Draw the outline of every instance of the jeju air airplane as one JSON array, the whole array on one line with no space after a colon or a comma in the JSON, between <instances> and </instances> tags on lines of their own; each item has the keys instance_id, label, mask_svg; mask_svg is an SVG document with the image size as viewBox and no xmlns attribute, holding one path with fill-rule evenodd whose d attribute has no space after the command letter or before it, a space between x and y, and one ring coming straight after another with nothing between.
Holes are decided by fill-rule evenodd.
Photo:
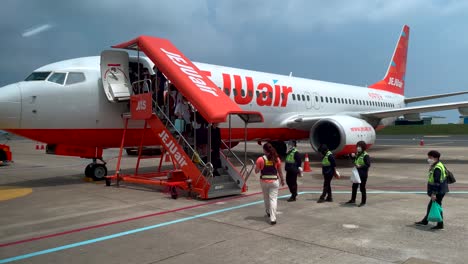
<instances>
[{"instance_id":1,"label":"jeju air airplane","mask_svg":"<svg viewBox=\"0 0 468 264\"><path fill-rule=\"evenodd\" d=\"M14 134L47 144L47 153L92 158L94 162L87 167L104 168L96 164L96 159L102 159L102 149L120 147L124 129L123 114L129 112L129 98L132 92L131 69L154 74L158 68L208 121L221 123L221 134L224 141L229 138L232 142L249 141L271 141L280 149L285 149L284 141L308 139L313 149L317 150L321 144L325 144L336 154L347 154L355 151L355 144L361 139L371 146L375 141L377 128L391 124L399 116L416 119L420 113L458 108L465 115L468 111L468 102L447 103L408 107L407 103L457 95L465 92L430 95L405 99L405 76L409 35L409 27L404 25L386 73L383 79L367 87L362 87L234 68L208 64L192 62L167 40L148 36L141 36L128 42L113 46L115 49L102 52L101 56L79 58L61 61L41 67L34 71L24 80L0 88L0 128ZM143 128L142 121L130 120L124 146L139 146ZM235 112L261 113L262 122L247 125L238 117L227 120L226 116L219 113ZM157 145L163 143L159 137L145 137L143 145ZM141 51L147 56L131 55L124 49Z\"/></svg>"}]
</instances>

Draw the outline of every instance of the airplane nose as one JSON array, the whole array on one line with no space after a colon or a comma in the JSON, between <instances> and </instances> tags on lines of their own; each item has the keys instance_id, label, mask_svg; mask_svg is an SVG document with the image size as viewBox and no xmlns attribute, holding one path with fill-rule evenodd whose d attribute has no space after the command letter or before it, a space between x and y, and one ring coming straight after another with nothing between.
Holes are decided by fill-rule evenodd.
<instances>
[{"instance_id":1,"label":"airplane nose","mask_svg":"<svg viewBox=\"0 0 468 264\"><path fill-rule=\"evenodd\" d=\"M15 83L16 84L11 84L0 88L0 129L14 129L20 127L21 107L21 96L19 84Z\"/></svg>"}]
</instances>

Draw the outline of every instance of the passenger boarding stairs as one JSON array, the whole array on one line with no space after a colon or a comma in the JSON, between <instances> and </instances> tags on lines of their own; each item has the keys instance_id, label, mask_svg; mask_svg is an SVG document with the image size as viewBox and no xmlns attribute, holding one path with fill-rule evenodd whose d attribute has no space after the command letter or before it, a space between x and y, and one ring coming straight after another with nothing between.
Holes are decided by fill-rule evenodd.
<instances>
[{"instance_id":1,"label":"passenger boarding stairs","mask_svg":"<svg viewBox=\"0 0 468 264\"><path fill-rule=\"evenodd\" d=\"M197 197L202 199L206 199L238 194L247 191L246 182L254 167L254 163L251 159L248 164L243 163L225 144L226 150L220 150L220 156L222 168L217 169L219 176L214 176L213 166L211 162L205 163L195 150L193 144L178 131L175 125L161 108L157 106L156 102L152 100L150 93L131 96L131 104L137 104L145 99L147 107L153 105L152 111L147 113L144 118L139 114L135 113L136 107L131 107L131 115L125 115L127 128L128 119L136 119L145 120L145 127L143 134L147 132L148 127L153 134L148 136L156 136L160 141L163 149L163 153L170 156L172 161L176 169L166 174L153 174L151 178L147 176L136 175L115 175L107 178L137 183L162 185L185 190ZM119 167L115 172L119 174ZM141 154L142 144L139 153Z\"/></svg>"}]
</instances>

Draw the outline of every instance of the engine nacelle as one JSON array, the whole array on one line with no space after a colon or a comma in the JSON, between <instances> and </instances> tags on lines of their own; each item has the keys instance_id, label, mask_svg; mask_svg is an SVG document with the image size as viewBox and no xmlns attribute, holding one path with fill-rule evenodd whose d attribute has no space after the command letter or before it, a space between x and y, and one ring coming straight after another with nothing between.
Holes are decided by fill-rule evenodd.
<instances>
[{"instance_id":1,"label":"engine nacelle","mask_svg":"<svg viewBox=\"0 0 468 264\"><path fill-rule=\"evenodd\" d=\"M374 128L369 123L364 120L348 116L335 116L324 118L315 123L310 132L310 142L313 149L317 151L321 144L326 144L333 153L340 155L344 155L352 153L356 151L355 146L358 141L364 141L369 147L374 144L376 136Z\"/></svg>"}]
</instances>

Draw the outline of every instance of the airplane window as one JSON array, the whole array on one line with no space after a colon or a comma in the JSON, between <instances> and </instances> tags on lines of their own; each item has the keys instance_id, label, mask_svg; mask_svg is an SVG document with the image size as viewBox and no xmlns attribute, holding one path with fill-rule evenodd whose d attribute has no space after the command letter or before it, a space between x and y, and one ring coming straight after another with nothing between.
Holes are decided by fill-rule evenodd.
<instances>
[{"instance_id":1,"label":"airplane window","mask_svg":"<svg viewBox=\"0 0 468 264\"><path fill-rule=\"evenodd\" d=\"M273 97L273 93L271 92L269 92L268 95L271 100Z\"/></svg>"},{"instance_id":2,"label":"airplane window","mask_svg":"<svg viewBox=\"0 0 468 264\"><path fill-rule=\"evenodd\" d=\"M259 97L260 92L258 91L256 91L256 96Z\"/></svg>"},{"instance_id":3,"label":"airplane window","mask_svg":"<svg viewBox=\"0 0 468 264\"><path fill-rule=\"evenodd\" d=\"M233 92L234 96L237 96L237 89L233 89Z\"/></svg>"},{"instance_id":4,"label":"airplane window","mask_svg":"<svg viewBox=\"0 0 468 264\"><path fill-rule=\"evenodd\" d=\"M326 103L328 103L328 97L325 97Z\"/></svg>"},{"instance_id":5,"label":"airplane window","mask_svg":"<svg viewBox=\"0 0 468 264\"><path fill-rule=\"evenodd\" d=\"M241 96L244 97L245 97L245 93L244 89L241 89Z\"/></svg>"},{"instance_id":6,"label":"airplane window","mask_svg":"<svg viewBox=\"0 0 468 264\"><path fill-rule=\"evenodd\" d=\"M249 97L253 97L253 92L252 91L248 91L248 95Z\"/></svg>"},{"instance_id":7,"label":"airplane window","mask_svg":"<svg viewBox=\"0 0 468 264\"><path fill-rule=\"evenodd\" d=\"M307 101L310 101L310 98L308 94L307 97Z\"/></svg>"},{"instance_id":8,"label":"airplane window","mask_svg":"<svg viewBox=\"0 0 468 264\"><path fill-rule=\"evenodd\" d=\"M317 102L319 101L318 96L315 96L316 103Z\"/></svg>"},{"instance_id":9,"label":"airplane window","mask_svg":"<svg viewBox=\"0 0 468 264\"><path fill-rule=\"evenodd\" d=\"M292 99L295 100L296 100L295 95L296 94L292 94Z\"/></svg>"},{"instance_id":10,"label":"airplane window","mask_svg":"<svg viewBox=\"0 0 468 264\"><path fill-rule=\"evenodd\" d=\"M68 75L66 82L66 85L69 85L77 83L84 82L85 80L85 75L83 73L79 72L69 72Z\"/></svg>"},{"instance_id":11,"label":"airplane window","mask_svg":"<svg viewBox=\"0 0 468 264\"><path fill-rule=\"evenodd\" d=\"M281 93L281 98L283 101L285 96L284 93Z\"/></svg>"},{"instance_id":12,"label":"airplane window","mask_svg":"<svg viewBox=\"0 0 468 264\"><path fill-rule=\"evenodd\" d=\"M231 95L230 94L230 89L228 88L224 88L224 91L227 96Z\"/></svg>"},{"instance_id":13,"label":"airplane window","mask_svg":"<svg viewBox=\"0 0 468 264\"><path fill-rule=\"evenodd\" d=\"M301 101L301 99L300 95L297 95L297 100L300 101Z\"/></svg>"},{"instance_id":14,"label":"airplane window","mask_svg":"<svg viewBox=\"0 0 468 264\"><path fill-rule=\"evenodd\" d=\"M263 98L266 98L267 96L266 92L264 90L262 93Z\"/></svg>"},{"instance_id":15,"label":"airplane window","mask_svg":"<svg viewBox=\"0 0 468 264\"><path fill-rule=\"evenodd\" d=\"M305 97L306 96L302 95L302 100L305 101Z\"/></svg>"},{"instance_id":16,"label":"airplane window","mask_svg":"<svg viewBox=\"0 0 468 264\"><path fill-rule=\"evenodd\" d=\"M321 99L322 104L324 101L323 96L320 97Z\"/></svg>"},{"instance_id":17,"label":"airplane window","mask_svg":"<svg viewBox=\"0 0 468 264\"><path fill-rule=\"evenodd\" d=\"M334 103L336 104L337 102L336 98L332 98L334 99Z\"/></svg>"},{"instance_id":18,"label":"airplane window","mask_svg":"<svg viewBox=\"0 0 468 264\"><path fill-rule=\"evenodd\" d=\"M56 83L62 85L63 85L64 81L65 81L66 73L56 73L58 72L54 73L47 79L47 81Z\"/></svg>"},{"instance_id":19,"label":"airplane window","mask_svg":"<svg viewBox=\"0 0 468 264\"><path fill-rule=\"evenodd\" d=\"M352 104L355 104L355 100L353 98L352 100Z\"/></svg>"},{"instance_id":20,"label":"airplane window","mask_svg":"<svg viewBox=\"0 0 468 264\"><path fill-rule=\"evenodd\" d=\"M25 80L26 81L41 81L45 80L49 76L51 72L50 71L48 72L34 72L29 75Z\"/></svg>"}]
</instances>

